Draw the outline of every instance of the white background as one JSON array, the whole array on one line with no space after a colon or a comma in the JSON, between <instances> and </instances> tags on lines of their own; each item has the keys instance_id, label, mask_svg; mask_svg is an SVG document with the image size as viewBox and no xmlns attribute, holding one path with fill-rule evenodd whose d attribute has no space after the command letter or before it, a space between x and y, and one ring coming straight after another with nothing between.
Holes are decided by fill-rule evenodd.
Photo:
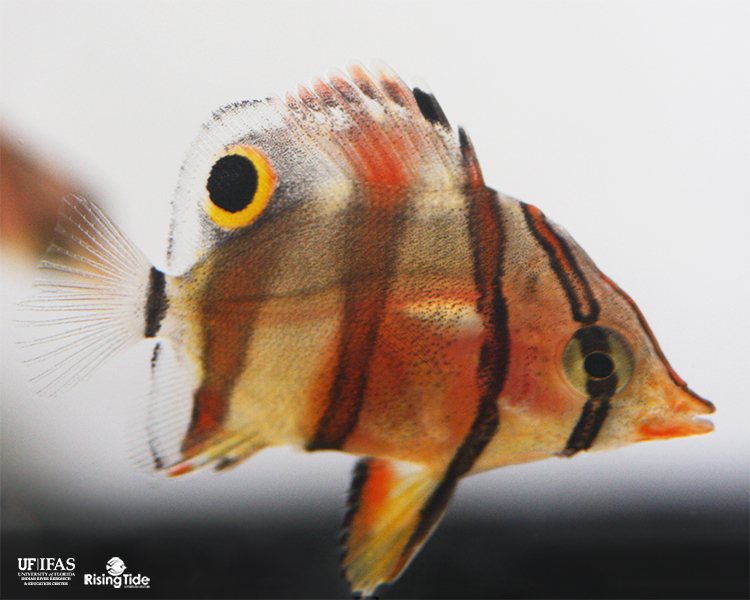
<instances>
[{"instance_id":1,"label":"white background","mask_svg":"<svg viewBox=\"0 0 750 600\"><path fill-rule=\"evenodd\" d=\"M95 192L121 227L159 266L163 266L170 201L181 161L201 123L224 103L282 93L353 60L383 59L409 82L416 74L427 81L453 124L463 124L473 138L488 185L538 206L567 229L598 264L638 302L675 370L699 393L716 403L715 433L701 437L638 445L618 451L502 469L463 481L453 510L474 510L504 518L546 511L588 511L666 503L721 507L746 495L748 480L750 158L749 90L750 6L745 2L152 2L1 2L0 71L2 126L24 148L69 170ZM126 459L124 427L129 403L146 385L148 352L138 348L66 396L44 401L30 395L12 343L12 304L28 291L29 273L4 260L2 339L2 484L4 520L13 526L81 528L85 522L124 526L146 521L232 517L261 520L272 509L283 515L342 505L352 458L333 454L304 455L281 449L266 451L231 472L164 480L138 473Z\"/></svg>"}]
</instances>

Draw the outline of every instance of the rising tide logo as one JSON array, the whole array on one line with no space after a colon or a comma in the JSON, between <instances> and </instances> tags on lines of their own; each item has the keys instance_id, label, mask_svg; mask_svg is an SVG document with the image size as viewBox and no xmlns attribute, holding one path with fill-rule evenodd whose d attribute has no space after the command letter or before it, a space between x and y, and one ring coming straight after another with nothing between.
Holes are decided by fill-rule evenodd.
<instances>
[{"instance_id":1,"label":"rising tide logo","mask_svg":"<svg viewBox=\"0 0 750 600\"><path fill-rule=\"evenodd\" d=\"M18 559L18 574L24 585L40 585L44 586L53 585L67 585L75 574L75 558L70 558L64 559L60 558L42 557L24 557Z\"/></svg>"},{"instance_id":2,"label":"rising tide logo","mask_svg":"<svg viewBox=\"0 0 750 600\"><path fill-rule=\"evenodd\" d=\"M106 562L106 569L108 574L84 574L84 585L107 586L111 586L115 588L149 588L150 578L140 574L125 573L127 567L122 559L118 557L113 557Z\"/></svg>"},{"instance_id":3,"label":"rising tide logo","mask_svg":"<svg viewBox=\"0 0 750 600\"><path fill-rule=\"evenodd\" d=\"M112 557L107 563L107 570L110 575L117 576L121 575L126 569L124 562L118 557Z\"/></svg>"}]
</instances>

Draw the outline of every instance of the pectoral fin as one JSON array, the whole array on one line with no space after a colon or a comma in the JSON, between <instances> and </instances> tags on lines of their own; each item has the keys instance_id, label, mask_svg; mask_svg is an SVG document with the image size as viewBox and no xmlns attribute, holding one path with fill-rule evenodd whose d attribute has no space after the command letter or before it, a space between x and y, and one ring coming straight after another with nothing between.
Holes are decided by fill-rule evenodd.
<instances>
[{"instance_id":1,"label":"pectoral fin","mask_svg":"<svg viewBox=\"0 0 750 600\"><path fill-rule=\"evenodd\" d=\"M343 525L342 546L342 567L354 593L371 596L380 584L394 581L417 553L441 518L455 486L455 480L446 484L443 473L413 464L373 458L359 460L355 469L348 501L348 512Z\"/></svg>"}]
</instances>

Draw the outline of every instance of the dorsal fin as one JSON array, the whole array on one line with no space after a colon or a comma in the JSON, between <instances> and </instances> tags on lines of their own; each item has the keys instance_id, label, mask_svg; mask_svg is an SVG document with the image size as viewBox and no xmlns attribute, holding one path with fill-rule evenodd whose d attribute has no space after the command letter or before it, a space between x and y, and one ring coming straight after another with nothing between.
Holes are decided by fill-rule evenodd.
<instances>
[{"instance_id":1,"label":"dorsal fin","mask_svg":"<svg viewBox=\"0 0 750 600\"><path fill-rule=\"evenodd\" d=\"M374 63L371 73L358 64L350 65L346 74L334 71L325 79L316 79L310 87L300 87L296 95L286 94L283 99L273 97L260 101L239 102L220 109L202 129L183 165L173 206L168 265L171 273L182 274L214 244L232 234L216 227L205 215L202 205L210 169L228 148L238 144L256 147L268 158L278 176L278 186L269 204L268 213L289 208L300 202L314 202L316 198L331 197L331 190L354 190L374 187L438 191L462 185L465 177L458 140L433 96L423 91L413 92L384 64ZM382 197L399 197L395 192Z\"/></svg>"},{"instance_id":2,"label":"dorsal fin","mask_svg":"<svg viewBox=\"0 0 750 600\"><path fill-rule=\"evenodd\" d=\"M419 87L414 87L413 93L418 106L423 116L432 123L441 125L450 130L450 125L447 118L440 105L432 93L423 90Z\"/></svg>"}]
</instances>

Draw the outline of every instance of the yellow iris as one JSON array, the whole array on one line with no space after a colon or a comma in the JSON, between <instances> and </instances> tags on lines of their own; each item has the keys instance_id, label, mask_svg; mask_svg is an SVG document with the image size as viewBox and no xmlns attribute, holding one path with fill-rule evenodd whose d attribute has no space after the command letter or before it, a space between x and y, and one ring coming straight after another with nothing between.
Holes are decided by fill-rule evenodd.
<instances>
[{"instance_id":1,"label":"yellow iris","mask_svg":"<svg viewBox=\"0 0 750 600\"><path fill-rule=\"evenodd\" d=\"M227 229L234 229L248 225L260 215L267 205L275 189L277 181L276 173L264 154L254 147L238 145L229 148L225 154L214 163L206 187L208 193L204 199L204 205L209 216L217 226Z\"/></svg>"}]
</instances>

